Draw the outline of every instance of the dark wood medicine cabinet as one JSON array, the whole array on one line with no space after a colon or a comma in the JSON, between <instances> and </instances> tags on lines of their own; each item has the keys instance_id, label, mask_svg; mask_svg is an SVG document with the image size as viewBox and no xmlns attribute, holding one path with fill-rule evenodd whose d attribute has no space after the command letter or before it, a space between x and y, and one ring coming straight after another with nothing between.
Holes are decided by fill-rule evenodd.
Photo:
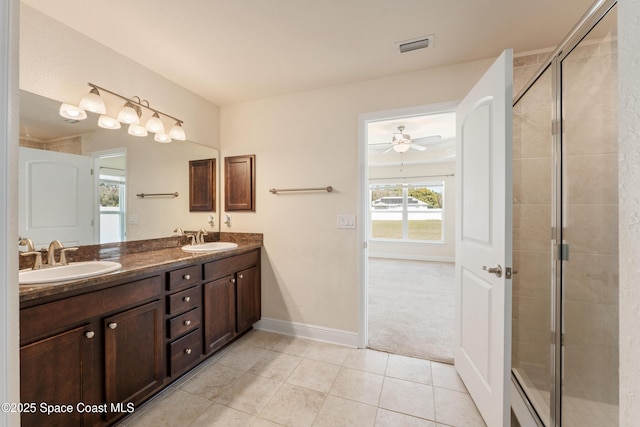
<instances>
[{"instance_id":1,"label":"dark wood medicine cabinet","mask_svg":"<svg viewBox=\"0 0 640 427\"><path fill-rule=\"evenodd\" d=\"M255 155L230 156L224 158L225 177L225 211L251 211L255 212L256 208L255 197L255 179L256 172L255 159Z\"/></svg>"},{"instance_id":2,"label":"dark wood medicine cabinet","mask_svg":"<svg viewBox=\"0 0 640 427\"><path fill-rule=\"evenodd\" d=\"M189 161L189 208L190 212L215 212L216 200L216 158L211 159L206 159Z\"/></svg>"}]
</instances>

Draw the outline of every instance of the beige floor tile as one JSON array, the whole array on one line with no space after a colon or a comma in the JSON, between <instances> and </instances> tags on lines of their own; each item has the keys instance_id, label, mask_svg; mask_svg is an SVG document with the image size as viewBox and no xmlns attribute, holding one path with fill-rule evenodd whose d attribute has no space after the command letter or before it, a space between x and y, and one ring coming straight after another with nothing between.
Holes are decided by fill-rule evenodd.
<instances>
[{"instance_id":1,"label":"beige floor tile","mask_svg":"<svg viewBox=\"0 0 640 427\"><path fill-rule=\"evenodd\" d=\"M199 416L213 403L207 399L197 396L191 394L181 390L172 388L169 393L165 394L161 399L155 401L138 417L133 420L126 422L127 426L138 427L169 427L186 426L193 422Z\"/></svg>"},{"instance_id":2,"label":"beige floor tile","mask_svg":"<svg viewBox=\"0 0 640 427\"><path fill-rule=\"evenodd\" d=\"M328 363L304 359L297 367L289 377L286 382L295 385L308 388L325 393L331 389L332 385L341 368L338 366Z\"/></svg>"},{"instance_id":3,"label":"beige floor tile","mask_svg":"<svg viewBox=\"0 0 640 427\"><path fill-rule=\"evenodd\" d=\"M434 387L436 422L456 426L481 427L487 427L482 418L469 394L442 388Z\"/></svg>"},{"instance_id":4,"label":"beige floor tile","mask_svg":"<svg viewBox=\"0 0 640 427\"><path fill-rule=\"evenodd\" d=\"M379 408L376 416L375 427L436 427L436 423L423 419Z\"/></svg>"},{"instance_id":5,"label":"beige floor tile","mask_svg":"<svg viewBox=\"0 0 640 427\"><path fill-rule=\"evenodd\" d=\"M207 368L198 372L198 375L181 384L179 388L190 393L206 398L213 401L218 398L232 386L243 374L244 372L218 364L208 365Z\"/></svg>"},{"instance_id":6,"label":"beige floor tile","mask_svg":"<svg viewBox=\"0 0 640 427\"><path fill-rule=\"evenodd\" d=\"M265 355L252 366L248 371L254 374L283 382L287 379L303 359L300 357L278 352L268 351Z\"/></svg>"},{"instance_id":7,"label":"beige floor tile","mask_svg":"<svg viewBox=\"0 0 640 427\"><path fill-rule=\"evenodd\" d=\"M329 394L371 405L377 406L379 401L384 377L380 375L362 371L345 368L343 367L338 374L329 393Z\"/></svg>"},{"instance_id":8,"label":"beige floor tile","mask_svg":"<svg viewBox=\"0 0 640 427\"><path fill-rule=\"evenodd\" d=\"M377 374L384 375L386 368L389 354L369 349L350 349L343 364L344 367L361 370Z\"/></svg>"},{"instance_id":9,"label":"beige floor tile","mask_svg":"<svg viewBox=\"0 0 640 427\"><path fill-rule=\"evenodd\" d=\"M254 418L254 416L235 409L214 403L188 427L245 427L249 425Z\"/></svg>"},{"instance_id":10,"label":"beige floor tile","mask_svg":"<svg viewBox=\"0 0 640 427\"><path fill-rule=\"evenodd\" d=\"M304 357L308 351L313 341L306 339L288 336L282 336L281 340L271 349L274 351L285 353L301 357Z\"/></svg>"},{"instance_id":11,"label":"beige floor tile","mask_svg":"<svg viewBox=\"0 0 640 427\"><path fill-rule=\"evenodd\" d=\"M386 376L426 384L432 384L431 365L430 361L398 355L390 354L388 360L386 372Z\"/></svg>"},{"instance_id":12,"label":"beige floor tile","mask_svg":"<svg viewBox=\"0 0 640 427\"><path fill-rule=\"evenodd\" d=\"M453 365L435 362L431 362L433 385L439 387L446 388L467 393L468 392L465 386Z\"/></svg>"},{"instance_id":13,"label":"beige floor tile","mask_svg":"<svg viewBox=\"0 0 640 427\"><path fill-rule=\"evenodd\" d=\"M300 427L311 426L321 408L326 396L324 393L309 389L288 384L283 384L271 400L260 413L259 417L282 425Z\"/></svg>"},{"instance_id":14,"label":"beige floor tile","mask_svg":"<svg viewBox=\"0 0 640 427\"><path fill-rule=\"evenodd\" d=\"M281 341L284 336L280 334L273 333L259 330L252 330L243 337L242 338L242 342L247 342L256 347L264 348L270 350L277 344Z\"/></svg>"},{"instance_id":15,"label":"beige floor tile","mask_svg":"<svg viewBox=\"0 0 640 427\"><path fill-rule=\"evenodd\" d=\"M334 396L327 396L327 397L313 425L315 427L332 427L336 426L351 427L361 427L374 426L377 408L376 407Z\"/></svg>"},{"instance_id":16,"label":"beige floor tile","mask_svg":"<svg viewBox=\"0 0 640 427\"><path fill-rule=\"evenodd\" d=\"M305 355L305 358L337 365L342 365L344 362L351 348L334 344L315 341L310 346L308 351Z\"/></svg>"},{"instance_id":17,"label":"beige floor tile","mask_svg":"<svg viewBox=\"0 0 640 427\"><path fill-rule=\"evenodd\" d=\"M280 427L283 425L271 421L256 417L250 425L250 427Z\"/></svg>"},{"instance_id":18,"label":"beige floor tile","mask_svg":"<svg viewBox=\"0 0 640 427\"><path fill-rule=\"evenodd\" d=\"M217 363L232 368L246 372L248 370L261 358L266 354L267 350L262 348L254 347L250 345L245 345L239 344L226 352L219 358Z\"/></svg>"},{"instance_id":19,"label":"beige floor tile","mask_svg":"<svg viewBox=\"0 0 640 427\"><path fill-rule=\"evenodd\" d=\"M275 394L282 383L266 378L257 376L249 373L246 373L241 377L221 396L216 401L217 403L237 409L246 412L257 415Z\"/></svg>"},{"instance_id":20,"label":"beige floor tile","mask_svg":"<svg viewBox=\"0 0 640 427\"><path fill-rule=\"evenodd\" d=\"M385 377L379 405L382 408L426 419L435 421L433 386L387 377Z\"/></svg>"}]
</instances>

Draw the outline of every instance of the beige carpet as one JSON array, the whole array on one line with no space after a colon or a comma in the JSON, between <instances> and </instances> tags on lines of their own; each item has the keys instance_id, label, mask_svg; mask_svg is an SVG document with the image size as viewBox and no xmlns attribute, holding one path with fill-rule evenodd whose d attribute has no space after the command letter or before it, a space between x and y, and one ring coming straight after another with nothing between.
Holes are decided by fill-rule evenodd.
<instances>
[{"instance_id":1,"label":"beige carpet","mask_svg":"<svg viewBox=\"0 0 640 427\"><path fill-rule=\"evenodd\" d=\"M453 363L454 353L454 263L448 263L370 258L369 263L368 343L370 348L397 354L444 362Z\"/></svg>"}]
</instances>

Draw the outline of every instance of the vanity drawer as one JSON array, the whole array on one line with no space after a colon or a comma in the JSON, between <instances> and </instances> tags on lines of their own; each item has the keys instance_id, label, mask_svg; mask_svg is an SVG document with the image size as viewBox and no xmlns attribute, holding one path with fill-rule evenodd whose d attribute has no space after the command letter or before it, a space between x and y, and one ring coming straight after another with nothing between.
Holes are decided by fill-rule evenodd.
<instances>
[{"instance_id":1,"label":"vanity drawer","mask_svg":"<svg viewBox=\"0 0 640 427\"><path fill-rule=\"evenodd\" d=\"M168 330L168 338L173 339L187 332L200 326L201 320L201 308L197 308L183 314L173 318L168 321L169 325Z\"/></svg>"},{"instance_id":2,"label":"vanity drawer","mask_svg":"<svg viewBox=\"0 0 640 427\"><path fill-rule=\"evenodd\" d=\"M237 255L232 257L211 262L204 264L204 276L206 280L212 280L233 274L238 271L245 269L258 264L259 262L259 251L253 251L245 254Z\"/></svg>"},{"instance_id":3,"label":"vanity drawer","mask_svg":"<svg viewBox=\"0 0 640 427\"><path fill-rule=\"evenodd\" d=\"M169 344L170 362L170 375L173 376L182 372L199 360L202 352L202 333L201 329L198 329L185 336Z\"/></svg>"},{"instance_id":4,"label":"vanity drawer","mask_svg":"<svg viewBox=\"0 0 640 427\"><path fill-rule=\"evenodd\" d=\"M194 284L202 280L201 268L199 264L175 270L168 272L167 290L174 290Z\"/></svg>"},{"instance_id":5,"label":"vanity drawer","mask_svg":"<svg viewBox=\"0 0 640 427\"><path fill-rule=\"evenodd\" d=\"M194 308L200 305L201 297L201 290L199 286L197 286L173 294L168 296L168 314L179 314L191 308Z\"/></svg>"}]
</instances>

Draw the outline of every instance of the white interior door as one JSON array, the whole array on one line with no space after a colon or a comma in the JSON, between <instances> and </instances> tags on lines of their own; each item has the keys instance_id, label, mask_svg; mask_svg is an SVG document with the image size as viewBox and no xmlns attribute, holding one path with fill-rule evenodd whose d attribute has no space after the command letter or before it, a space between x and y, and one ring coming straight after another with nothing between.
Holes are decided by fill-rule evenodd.
<instances>
[{"instance_id":1,"label":"white interior door","mask_svg":"<svg viewBox=\"0 0 640 427\"><path fill-rule=\"evenodd\" d=\"M512 51L506 49L457 108L457 166L456 181L458 186L456 230L456 347L455 366L489 427L501 427L510 425L509 393L511 354L511 285L510 275L511 259L511 142L512 70ZM500 268L500 274L487 271Z\"/></svg>"},{"instance_id":2,"label":"white interior door","mask_svg":"<svg viewBox=\"0 0 640 427\"><path fill-rule=\"evenodd\" d=\"M91 157L19 147L19 236L30 238L38 249L47 245L53 240L58 239L66 246L94 244L93 221L93 179L91 173L93 161Z\"/></svg>"}]
</instances>

